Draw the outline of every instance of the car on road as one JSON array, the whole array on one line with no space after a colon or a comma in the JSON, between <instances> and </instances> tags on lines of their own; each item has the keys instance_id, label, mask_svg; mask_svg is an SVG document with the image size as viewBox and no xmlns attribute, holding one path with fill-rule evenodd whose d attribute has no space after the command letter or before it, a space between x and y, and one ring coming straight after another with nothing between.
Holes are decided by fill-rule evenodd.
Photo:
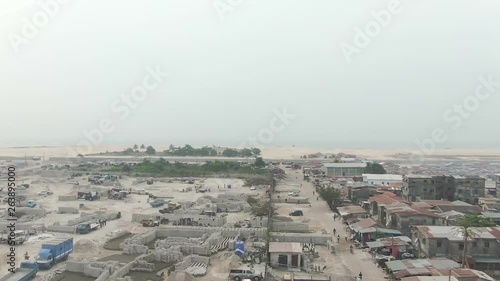
<instances>
[{"instance_id":1,"label":"car on road","mask_svg":"<svg viewBox=\"0 0 500 281\"><path fill-rule=\"evenodd\" d=\"M256 186L255 188L254 186L249 189L251 190L256 190Z\"/></svg>"},{"instance_id":2,"label":"car on road","mask_svg":"<svg viewBox=\"0 0 500 281\"><path fill-rule=\"evenodd\" d=\"M288 214L291 216L303 216L303 211L301 210L295 210L291 212Z\"/></svg>"},{"instance_id":3,"label":"car on road","mask_svg":"<svg viewBox=\"0 0 500 281\"><path fill-rule=\"evenodd\" d=\"M299 196L299 192L295 191L293 192L289 192L288 194L289 196L298 197Z\"/></svg>"}]
</instances>

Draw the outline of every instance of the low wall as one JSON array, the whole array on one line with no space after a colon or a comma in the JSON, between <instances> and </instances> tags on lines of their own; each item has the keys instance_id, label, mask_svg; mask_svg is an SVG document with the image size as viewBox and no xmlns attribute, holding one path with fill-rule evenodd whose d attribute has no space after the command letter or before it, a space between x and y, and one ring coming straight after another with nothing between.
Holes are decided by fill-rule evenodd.
<instances>
[{"instance_id":1,"label":"low wall","mask_svg":"<svg viewBox=\"0 0 500 281\"><path fill-rule=\"evenodd\" d=\"M300 197L289 197L285 198L274 198L270 201L273 203L280 203L297 204L310 204L309 199L310 198Z\"/></svg>"},{"instance_id":2,"label":"low wall","mask_svg":"<svg viewBox=\"0 0 500 281\"><path fill-rule=\"evenodd\" d=\"M59 207L58 209L58 213L61 214L74 214L79 213L79 209L72 207Z\"/></svg>"},{"instance_id":3,"label":"low wall","mask_svg":"<svg viewBox=\"0 0 500 281\"><path fill-rule=\"evenodd\" d=\"M72 226L56 225L50 225L48 226L47 227L47 231L54 232L71 233L76 233L76 226Z\"/></svg>"},{"instance_id":4,"label":"low wall","mask_svg":"<svg viewBox=\"0 0 500 281\"><path fill-rule=\"evenodd\" d=\"M16 230L26 230L35 229L41 231L45 231L46 229L45 225L43 223L35 222L27 222L25 223L16 223ZM7 222L3 221L1 222L0 223L0 232L3 232L7 230L7 228L10 224L10 222Z\"/></svg>"},{"instance_id":5,"label":"low wall","mask_svg":"<svg viewBox=\"0 0 500 281\"><path fill-rule=\"evenodd\" d=\"M309 243L313 243L319 245L327 245L328 241L332 241L332 236L330 235L316 234L304 234L298 233L294 234L290 233L282 233L272 232L271 235L271 241L276 242L286 242Z\"/></svg>"},{"instance_id":6,"label":"low wall","mask_svg":"<svg viewBox=\"0 0 500 281\"><path fill-rule=\"evenodd\" d=\"M46 211L44 208L40 208L20 207L16 207L16 211L15 209L17 215L34 215L39 217L43 217L45 216L47 212Z\"/></svg>"},{"instance_id":7,"label":"low wall","mask_svg":"<svg viewBox=\"0 0 500 281\"><path fill-rule=\"evenodd\" d=\"M293 222L273 222L272 227L272 231L277 232L284 232L303 233L309 233L309 225L305 223Z\"/></svg>"},{"instance_id":8,"label":"low wall","mask_svg":"<svg viewBox=\"0 0 500 281\"><path fill-rule=\"evenodd\" d=\"M75 195L66 196L68 195L62 195L64 196L59 196L58 199L60 201L74 201L78 200L78 197Z\"/></svg>"}]
</instances>

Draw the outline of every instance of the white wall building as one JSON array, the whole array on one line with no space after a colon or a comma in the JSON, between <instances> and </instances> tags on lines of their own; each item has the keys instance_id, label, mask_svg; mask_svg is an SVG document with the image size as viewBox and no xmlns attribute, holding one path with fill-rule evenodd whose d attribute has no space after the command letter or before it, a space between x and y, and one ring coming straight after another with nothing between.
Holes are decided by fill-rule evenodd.
<instances>
[{"instance_id":1,"label":"white wall building","mask_svg":"<svg viewBox=\"0 0 500 281\"><path fill-rule=\"evenodd\" d=\"M400 175L388 174L363 174L363 183L365 184L379 186L377 185L381 185L402 184L402 176Z\"/></svg>"}]
</instances>

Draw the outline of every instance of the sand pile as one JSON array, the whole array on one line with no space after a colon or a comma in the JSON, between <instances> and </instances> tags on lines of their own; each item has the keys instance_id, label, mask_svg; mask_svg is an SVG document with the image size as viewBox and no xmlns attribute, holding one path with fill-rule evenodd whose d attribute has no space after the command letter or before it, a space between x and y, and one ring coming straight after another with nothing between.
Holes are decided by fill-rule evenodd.
<instances>
[{"instance_id":1,"label":"sand pile","mask_svg":"<svg viewBox=\"0 0 500 281\"><path fill-rule=\"evenodd\" d=\"M170 281L193 281L196 279L191 274L184 272L175 272L171 273L167 280Z\"/></svg>"},{"instance_id":2,"label":"sand pile","mask_svg":"<svg viewBox=\"0 0 500 281\"><path fill-rule=\"evenodd\" d=\"M90 240L86 239L82 239L74 244L74 251L78 253L80 253L95 252L98 248L98 247L96 243Z\"/></svg>"},{"instance_id":3,"label":"sand pile","mask_svg":"<svg viewBox=\"0 0 500 281\"><path fill-rule=\"evenodd\" d=\"M219 257L218 256L219 261L212 263L213 262L210 263L214 265L214 271L218 273L226 273L230 271L230 269L237 268L241 266L242 266L242 262L241 258L236 255L227 253L226 253Z\"/></svg>"}]
</instances>

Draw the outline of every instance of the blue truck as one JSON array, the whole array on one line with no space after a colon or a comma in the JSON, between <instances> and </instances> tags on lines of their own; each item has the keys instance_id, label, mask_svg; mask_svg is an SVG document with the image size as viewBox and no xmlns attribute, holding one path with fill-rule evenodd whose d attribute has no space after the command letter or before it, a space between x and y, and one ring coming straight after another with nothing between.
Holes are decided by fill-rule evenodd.
<instances>
[{"instance_id":1,"label":"blue truck","mask_svg":"<svg viewBox=\"0 0 500 281\"><path fill-rule=\"evenodd\" d=\"M26 260L22 262L21 261L20 267L16 269L15 269L14 273L9 272L8 274L1 278L0 277L0 281L24 281L29 280L35 277L39 269L37 262L34 260Z\"/></svg>"},{"instance_id":2,"label":"blue truck","mask_svg":"<svg viewBox=\"0 0 500 281\"><path fill-rule=\"evenodd\" d=\"M62 239L56 239L52 241L42 244L42 248L39 252L36 260L40 269L48 269L52 267L56 263L62 260L66 260L73 251L73 238L64 238Z\"/></svg>"}]
</instances>

